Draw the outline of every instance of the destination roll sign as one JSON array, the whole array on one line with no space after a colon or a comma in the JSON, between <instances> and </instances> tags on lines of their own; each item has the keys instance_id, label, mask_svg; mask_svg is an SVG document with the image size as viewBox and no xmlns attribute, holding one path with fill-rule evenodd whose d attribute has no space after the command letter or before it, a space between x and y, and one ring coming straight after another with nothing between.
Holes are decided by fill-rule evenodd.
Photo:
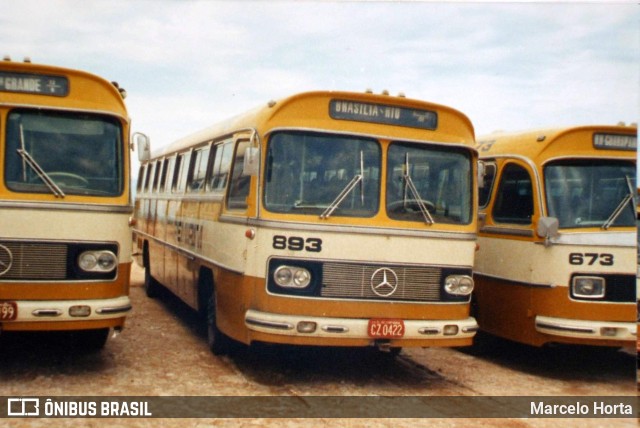
<instances>
[{"instance_id":1,"label":"destination roll sign","mask_svg":"<svg viewBox=\"0 0 640 428\"><path fill-rule=\"evenodd\" d=\"M63 76L46 75L26 73L16 73L0 71L0 92L26 93L31 94L63 97L69 94L69 82L67 78Z\"/></svg>"},{"instance_id":2,"label":"destination roll sign","mask_svg":"<svg viewBox=\"0 0 640 428\"><path fill-rule=\"evenodd\" d=\"M330 101L329 109L331 118L341 120L347 120L392 125L432 130L437 128L438 117L436 112L425 110L370 103L359 102L346 100L335 99Z\"/></svg>"},{"instance_id":3,"label":"destination roll sign","mask_svg":"<svg viewBox=\"0 0 640 428\"><path fill-rule=\"evenodd\" d=\"M637 135L619 134L615 134L595 133L593 139L593 144L596 149L603 149L624 150L635 151L637 148Z\"/></svg>"}]
</instances>

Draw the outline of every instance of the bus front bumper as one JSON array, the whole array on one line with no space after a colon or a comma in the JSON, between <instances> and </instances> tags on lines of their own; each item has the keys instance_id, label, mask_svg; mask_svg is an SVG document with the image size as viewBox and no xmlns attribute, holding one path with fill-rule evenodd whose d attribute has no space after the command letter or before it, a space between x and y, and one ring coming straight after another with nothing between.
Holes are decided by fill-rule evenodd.
<instances>
[{"instance_id":1,"label":"bus front bumper","mask_svg":"<svg viewBox=\"0 0 640 428\"><path fill-rule=\"evenodd\" d=\"M541 333L557 336L590 339L618 341L636 341L637 337L637 326L635 322L612 322L602 321L580 320L537 316L535 320L536 330Z\"/></svg>"},{"instance_id":2,"label":"bus front bumper","mask_svg":"<svg viewBox=\"0 0 640 428\"><path fill-rule=\"evenodd\" d=\"M288 336L326 338L363 339L377 340L379 337L371 334L371 319L336 318L273 314L254 310L248 310L245 315L245 324L248 329L259 332ZM478 330L478 325L474 317L459 320L389 320L379 319L382 325L388 320L392 325L400 321L403 326L403 333L401 337L393 337L398 340L425 339L461 339L472 338Z\"/></svg>"},{"instance_id":3,"label":"bus front bumper","mask_svg":"<svg viewBox=\"0 0 640 428\"><path fill-rule=\"evenodd\" d=\"M121 296L117 298L88 300L71 300L57 301L53 300L39 301L0 301L0 305L3 305L3 315L0 319L0 323L14 323L53 321L85 321L104 320L121 318L132 308L129 296ZM7 315L10 310L17 311L15 315Z\"/></svg>"}]
</instances>

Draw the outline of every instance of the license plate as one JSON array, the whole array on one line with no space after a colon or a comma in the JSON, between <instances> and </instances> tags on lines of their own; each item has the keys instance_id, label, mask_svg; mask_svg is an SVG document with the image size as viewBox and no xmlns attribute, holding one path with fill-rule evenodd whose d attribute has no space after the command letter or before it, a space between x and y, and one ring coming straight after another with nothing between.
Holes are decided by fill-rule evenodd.
<instances>
[{"instance_id":1,"label":"license plate","mask_svg":"<svg viewBox=\"0 0 640 428\"><path fill-rule=\"evenodd\" d=\"M0 321L12 321L16 319L18 314L18 308L16 303L11 301L4 301L0 303Z\"/></svg>"},{"instance_id":2,"label":"license plate","mask_svg":"<svg viewBox=\"0 0 640 428\"><path fill-rule=\"evenodd\" d=\"M368 333L369 337L378 338L400 338L404 336L405 328L403 320L397 319L370 319L368 325Z\"/></svg>"}]
</instances>

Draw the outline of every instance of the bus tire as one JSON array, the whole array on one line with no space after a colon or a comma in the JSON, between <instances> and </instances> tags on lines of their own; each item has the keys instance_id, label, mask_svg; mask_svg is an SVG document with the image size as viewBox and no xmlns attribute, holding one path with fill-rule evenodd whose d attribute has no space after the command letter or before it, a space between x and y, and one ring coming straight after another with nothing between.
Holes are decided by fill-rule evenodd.
<instances>
[{"instance_id":1,"label":"bus tire","mask_svg":"<svg viewBox=\"0 0 640 428\"><path fill-rule=\"evenodd\" d=\"M144 288L146 295L150 298L154 298L158 296L159 290L159 283L151 276L149 266L145 270Z\"/></svg>"},{"instance_id":2,"label":"bus tire","mask_svg":"<svg viewBox=\"0 0 640 428\"><path fill-rule=\"evenodd\" d=\"M230 351L231 343L231 339L218 329L216 318L216 305L215 290L212 290L207 301L206 310L207 339L208 347L214 355L227 355Z\"/></svg>"},{"instance_id":3,"label":"bus tire","mask_svg":"<svg viewBox=\"0 0 640 428\"><path fill-rule=\"evenodd\" d=\"M146 295L150 298L154 298L158 296L159 290L159 284L151 274L150 269L149 254L148 245L145 241L143 253L143 265L145 269L144 286L145 291Z\"/></svg>"},{"instance_id":4,"label":"bus tire","mask_svg":"<svg viewBox=\"0 0 640 428\"><path fill-rule=\"evenodd\" d=\"M91 353L99 351L103 349L108 339L110 330L109 328L101 328L103 329L80 330L71 332L71 346L81 352Z\"/></svg>"}]
</instances>

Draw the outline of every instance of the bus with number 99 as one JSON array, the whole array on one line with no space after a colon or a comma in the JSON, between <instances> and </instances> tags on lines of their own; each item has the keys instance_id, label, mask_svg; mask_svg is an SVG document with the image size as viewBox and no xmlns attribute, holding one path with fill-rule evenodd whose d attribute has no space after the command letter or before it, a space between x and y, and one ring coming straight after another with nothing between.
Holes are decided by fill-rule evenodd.
<instances>
[{"instance_id":1,"label":"bus with number 99","mask_svg":"<svg viewBox=\"0 0 640 428\"><path fill-rule=\"evenodd\" d=\"M126 314L130 310L129 283L132 250L130 222L132 207L129 186L129 119L123 100L125 92L114 83L82 71L15 61L5 58L0 66L0 331L74 331L80 346L97 349L104 345L111 331L123 329Z\"/></svg>"}]
</instances>

